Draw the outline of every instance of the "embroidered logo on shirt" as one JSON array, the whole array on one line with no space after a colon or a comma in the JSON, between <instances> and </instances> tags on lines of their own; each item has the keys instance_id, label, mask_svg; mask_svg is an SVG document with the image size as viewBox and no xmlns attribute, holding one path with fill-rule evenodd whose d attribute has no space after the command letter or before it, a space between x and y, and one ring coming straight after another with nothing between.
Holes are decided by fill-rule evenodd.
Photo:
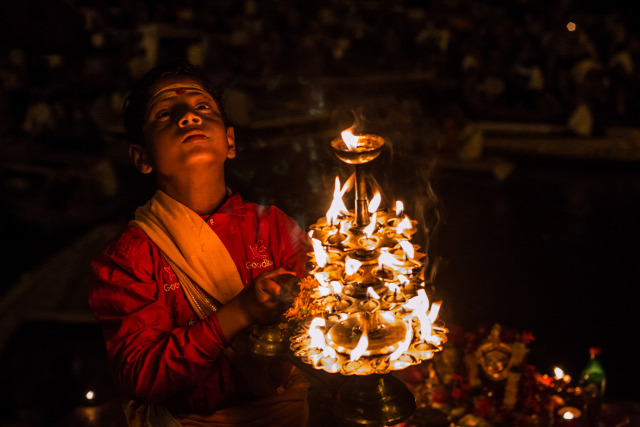
<instances>
[{"instance_id":1,"label":"embroidered logo on shirt","mask_svg":"<svg viewBox=\"0 0 640 427\"><path fill-rule=\"evenodd\" d=\"M252 258L264 258L268 257L268 252L267 248L262 240L258 240L255 244L249 246L252 253Z\"/></svg>"},{"instance_id":2,"label":"embroidered logo on shirt","mask_svg":"<svg viewBox=\"0 0 640 427\"><path fill-rule=\"evenodd\" d=\"M166 292L173 291L179 288L180 287L180 283L175 283L169 284L165 283L164 286L165 293Z\"/></svg>"},{"instance_id":3,"label":"embroidered logo on shirt","mask_svg":"<svg viewBox=\"0 0 640 427\"><path fill-rule=\"evenodd\" d=\"M171 279L174 279L176 277L174 273L172 271L170 267L164 267L165 272L166 272Z\"/></svg>"},{"instance_id":4,"label":"embroidered logo on shirt","mask_svg":"<svg viewBox=\"0 0 640 427\"><path fill-rule=\"evenodd\" d=\"M258 240L255 244L249 246L251 253L250 260L246 262L245 267L248 269L261 268L265 268L273 266L273 261L269 257L267 248L262 240Z\"/></svg>"}]
</instances>

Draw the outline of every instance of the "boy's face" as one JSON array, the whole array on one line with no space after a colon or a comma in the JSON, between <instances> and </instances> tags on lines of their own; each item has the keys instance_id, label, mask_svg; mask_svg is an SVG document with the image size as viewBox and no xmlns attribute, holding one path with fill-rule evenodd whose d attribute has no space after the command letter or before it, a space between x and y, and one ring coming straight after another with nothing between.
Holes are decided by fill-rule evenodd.
<instances>
[{"instance_id":1,"label":"boy's face","mask_svg":"<svg viewBox=\"0 0 640 427\"><path fill-rule=\"evenodd\" d=\"M222 169L226 159L235 157L235 145L233 127L225 128L218 106L210 94L206 92L196 80L184 76L162 80L149 89L153 95L147 106L143 128L145 147L132 145L130 153L140 171L144 173L155 171L159 181L179 177L200 166L218 166Z\"/></svg>"}]
</instances>

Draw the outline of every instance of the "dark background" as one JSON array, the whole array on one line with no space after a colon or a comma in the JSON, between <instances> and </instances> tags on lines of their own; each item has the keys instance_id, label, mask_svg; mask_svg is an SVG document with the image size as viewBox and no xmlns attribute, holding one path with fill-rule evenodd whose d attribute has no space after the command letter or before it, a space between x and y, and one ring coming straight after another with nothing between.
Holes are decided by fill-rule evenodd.
<instances>
[{"instance_id":1,"label":"dark background","mask_svg":"<svg viewBox=\"0 0 640 427\"><path fill-rule=\"evenodd\" d=\"M363 130L384 136L388 146L369 169L382 186L387 202L403 199L410 215L430 229L418 237L436 270L434 293L444 301L442 318L470 330L495 323L535 334L528 361L549 375L557 364L576 379L587 359L589 346L602 346L609 399L639 400L637 364L638 286L640 187L638 124L638 40L631 11L614 3L537 1L341 1L321 2L263 1L159 2L37 1L3 1L1 8L0 184L3 192L0 207L3 284L0 288L1 352L0 425L49 425L84 401L86 389L96 390L96 404L121 399L109 376L99 328L86 307L86 274L90 258L151 194L152 183L135 172L126 157L126 139L120 123L120 107L130 83L153 63L174 56L192 56L226 88L227 105L236 129L240 155L229 164L228 185L253 201L277 204L306 228L328 209L336 173L344 180L350 172L329 152L329 142L357 120ZM468 159L458 153L466 127L483 130L484 151ZM585 104L594 116L593 127L584 135L567 124L579 104ZM599 65L578 80L572 71L586 57ZM536 66L545 78L543 87L534 91L526 86ZM634 66L630 71L614 60L622 51ZM576 33L565 30L569 20L578 23Z\"/></svg>"}]
</instances>

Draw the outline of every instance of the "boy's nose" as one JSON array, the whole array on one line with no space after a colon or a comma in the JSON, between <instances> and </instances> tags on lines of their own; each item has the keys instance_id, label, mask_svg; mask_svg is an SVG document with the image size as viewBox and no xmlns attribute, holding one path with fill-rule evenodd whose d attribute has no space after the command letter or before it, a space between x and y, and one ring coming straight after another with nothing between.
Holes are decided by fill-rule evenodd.
<instances>
[{"instance_id":1,"label":"boy's nose","mask_svg":"<svg viewBox=\"0 0 640 427\"><path fill-rule=\"evenodd\" d=\"M188 110L180 120L179 124L181 127L190 125L191 124L200 124L201 122L201 118L196 114Z\"/></svg>"}]
</instances>

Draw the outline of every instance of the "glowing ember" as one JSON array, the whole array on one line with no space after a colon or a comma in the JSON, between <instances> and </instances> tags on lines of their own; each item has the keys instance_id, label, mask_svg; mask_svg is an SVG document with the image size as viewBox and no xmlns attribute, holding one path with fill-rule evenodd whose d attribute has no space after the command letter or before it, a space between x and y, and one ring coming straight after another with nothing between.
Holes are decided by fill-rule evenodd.
<instances>
[{"instance_id":1,"label":"glowing ember","mask_svg":"<svg viewBox=\"0 0 640 427\"><path fill-rule=\"evenodd\" d=\"M404 217L404 205L402 201L396 201L396 205L395 209L396 217L399 218Z\"/></svg>"}]
</instances>

